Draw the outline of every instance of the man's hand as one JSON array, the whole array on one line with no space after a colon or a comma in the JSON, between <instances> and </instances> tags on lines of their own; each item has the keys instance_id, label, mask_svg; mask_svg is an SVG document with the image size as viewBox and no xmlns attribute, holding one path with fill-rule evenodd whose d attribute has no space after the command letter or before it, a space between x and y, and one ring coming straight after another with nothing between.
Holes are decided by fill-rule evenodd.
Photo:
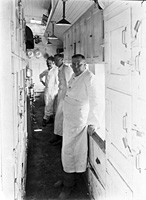
<instances>
[{"instance_id":1,"label":"man's hand","mask_svg":"<svg viewBox=\"0 0 146 200\"><path fill-rule=\"evenodd\" d=\"M97 127L93 125L88 125L87 132L91 137L96 131L97 129Z\"/></svg>"}]
</instances>

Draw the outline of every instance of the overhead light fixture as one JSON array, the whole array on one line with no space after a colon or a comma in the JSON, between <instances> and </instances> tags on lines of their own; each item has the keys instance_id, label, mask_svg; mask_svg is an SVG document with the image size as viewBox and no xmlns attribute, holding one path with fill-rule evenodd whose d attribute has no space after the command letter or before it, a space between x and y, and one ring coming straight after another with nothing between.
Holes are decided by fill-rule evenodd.
<instances>
[{"instance_id":1,"label":"overhead light fixture","mask_svg":"<svg viewBox=\"0 0 146 200\"><path fill-rule=\"evenodd\" d=\"M40 24L41 26L42 22L39 20L35 20L33 17L30 21L30 23L35 24Z\"/></svg>"},{"instance_id":2,"label":"overhead light fixture","mask_svg":"<svg viewBox=\"0 0 146 200\"><path fill-rule=\"evenodd\" d=\"M48 39L58 39L54 34L54 26L55 22L53 21L51 21L52 25L52 35L48 36Z\"/></svg>"},{"instance_id":3,"label":"overhead light fixture","mask_svg":"<svg viewBox=\"0 0 146 200\"><path fill-rule=\"evenodd\" d=\"M48 35L48 39L47 43L48 45L52 45L52 44L49 40L49 33Z\"/></svg>"},{"instance_id":4,"label":"overhead light fixture","mask_svg":"<svg viewBox=\"0 0 146 200\"><path fill-rule=\"evenodd\" d=\"M69 26L72 24L65 19L66 18L65 15L65 5L67 0L62 0L63 2L63 19L62 19L56 23L56 25Z\"/></svg>"}]
</instances>

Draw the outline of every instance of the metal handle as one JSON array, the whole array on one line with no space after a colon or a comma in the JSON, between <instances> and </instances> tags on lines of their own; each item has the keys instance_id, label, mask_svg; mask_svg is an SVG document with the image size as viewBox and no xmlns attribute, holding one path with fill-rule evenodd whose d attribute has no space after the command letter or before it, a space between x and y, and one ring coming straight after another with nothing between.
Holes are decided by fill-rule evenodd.
<instances>
[{"instance_id":1,"label":"metal handle","mask_svg":"<svg viewBox=\"0 0 146 200\"><path fill-rule=\"evenodd\" d=\"M127 129L128 129L126 125L127 112L123 117L123 128L127 133Z\"/></svg>"},{"instance_id":2,"label":"metal handle","mask_svg":"<svg viewBox=\"0 0 146 200\"><path fill-rule=\"evenodd\" d=\"M135 70L140 74L139 60L140 54L142 52L139 52L138 55L135 56Z\"/></svg>"},{"instance_id":3,"label":"metal handle","mask_svg":"<svg viewBox=\"0 0 146 200\"><path fill-rule=\"evenodd\" d=\"M139 170L140 173L141 171L140 158L141 150L139 150L139 152L136 156L136 169Z\"/></svg>"},{"instance_id":4,"label":"metal handle","mask_svg":"<svg viewBox=\"0 0 146 200\"><path fill-rule=\"evenodd\" d=\"M126 35L126 29L127 31L126 26L124 30L122 30L122 43L127 49L126 37L125 33Z\"/></svg>"}]
</instances>

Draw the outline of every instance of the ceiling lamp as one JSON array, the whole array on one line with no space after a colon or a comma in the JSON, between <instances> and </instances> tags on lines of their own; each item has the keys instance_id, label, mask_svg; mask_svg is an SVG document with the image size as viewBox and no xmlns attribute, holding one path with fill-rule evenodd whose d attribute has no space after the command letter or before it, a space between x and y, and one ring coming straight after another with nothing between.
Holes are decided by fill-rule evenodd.
<instances>
[{"instance_id":1,"label":"ceiling lamp","mask_svg":"<svg viewBox=\"0 0 146 200\"><path fill-rule=\"evenodd\" d=\"M52 44L49 40L49 38L47 43L48 45L52 45Z\"/></svg>"},{"instance_id":2,"label":"ceiling lamp","mask_svg":"<svg viewBox=\"0 0 146 200\"><path fill-rule=\"evenodd\" d=\"M49 39L58 39L54 34L54 26L55 22L54 21L50 22L52 23L52 35L48 36Z\"/></svg>"},{"instance_id":3,"label":"ceiling lamp","mask_svg":"<svg viewBox=\"0 0 146 200\"><path fill-rule=\"evenodd\" d=\"M47 44L49 45L53 45L52 44L49 40L49 33L48 35L48 40Z\"/></svg>"},{"instance_id":4,"label":"ceiling lamp","mask_svg":"<svg viewBox=\"0 0 146 200\"><path fill-rule=\"evenodd\" d=\"M62 19L56 23L56 25L69 26L72 24L66 20L65 17L65 4L67 0L62 0L63 2L63 19Z\"/></svg>"}]
</instances>

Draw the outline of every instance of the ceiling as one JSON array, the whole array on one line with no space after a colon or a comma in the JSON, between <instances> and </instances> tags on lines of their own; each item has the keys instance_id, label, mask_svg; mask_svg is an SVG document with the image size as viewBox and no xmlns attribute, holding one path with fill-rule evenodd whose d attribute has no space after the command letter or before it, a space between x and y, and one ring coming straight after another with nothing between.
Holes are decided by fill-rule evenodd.
<instances>
[{"instance_id":1,"label":"ceiling","mask_svg":"<svg viewBox=\"0 0 146 200\"><path fill-rule=\"evenodd\" d=\"M52 25L51 21L57 22L62 19L63 13L63 4L62 0L23 0L24 10L24 14L27 25L28 26L30 27L33 33L33 35L39 35L43 38L47 38L48 32L50 36L51 33L52 35ZM66 20L68 20L71 24L71 25L78 20L78 18L95 2L92 0L66 0L65 8L65 12ZM63 39L63 35L65 31L70 27L68 26L57 26L55 23L54 28L54 34L61 40ZM30 19L40 20L41 22L43 14L48 16L48 20L46 26L38 24L32 24L30 23ZM48 13L48 10L50 10L50 13Z\"/></svg>"}]
</instances>

